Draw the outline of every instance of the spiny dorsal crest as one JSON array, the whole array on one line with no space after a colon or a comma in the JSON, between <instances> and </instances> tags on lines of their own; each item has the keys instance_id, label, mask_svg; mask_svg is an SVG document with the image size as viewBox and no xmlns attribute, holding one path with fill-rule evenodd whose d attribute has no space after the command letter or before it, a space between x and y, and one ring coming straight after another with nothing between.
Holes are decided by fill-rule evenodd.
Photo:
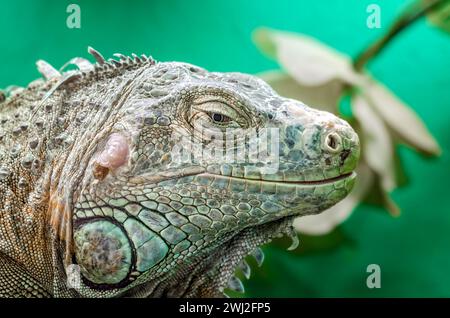
<instances>
[{"instance_id":1,"label":"spiny dorsal crest","mask_svg":"<svg viewBox=\"0 0 450 318\"><path fill-rule=\"evenodd\" d=\"M112 59L105 60L102 54L91 47L88 47L88 53L92 55L97 62L93 64L85 58L75 57L61 67L59 71L48 63L42 60L37 61L37 65L38 71L42 74L45 79L59 78L64 80L60 85L72 80L84 78L93 76L106 75L110 74L115 75L120 71L126 70L142 66L142 65L147 64L153 65L157 63L151 56L149 57L144 54L140 56L133 53L131 57L118 53L113 55L120 60ZM63 72L70 65L74 66L79 70Z\"/></svg>"},{"instance_id":2,"label":"spiny dorsal crest","mask_svg":"<svg viewBox=\"0 0 450 318\"><path fill-rule=\"evenodd\" d=\"M110 58L107 62L101 53L89 46L88 53L92 55L97 62L93 65L89 60L79 57L73 58L65 64L58 70L44 60L39 60L36 62L37 68L45 80L54 80L58 82L48 91L35 109L30 119L30 122L48 98L57 90L67 84L84 82L89 83L93 80L97 80L101 78L109 77L113 77L125 71L138 68L147 65L155 65L156 61L150 56L143 54L139 56L133 53L131 57L116 52L114 56L119 58L119 60ZM63 71L69 66L75 66L78 70Z\"/></svg>"}]
</instances>

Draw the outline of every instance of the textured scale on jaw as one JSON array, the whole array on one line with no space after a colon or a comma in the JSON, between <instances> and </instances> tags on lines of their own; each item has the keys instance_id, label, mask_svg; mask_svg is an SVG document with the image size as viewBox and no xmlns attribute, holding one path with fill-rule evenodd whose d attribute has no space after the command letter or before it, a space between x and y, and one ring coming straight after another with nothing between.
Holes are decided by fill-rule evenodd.
<instances>
[{"instance_id":1,"label":"textured scale on jaw","mask_svg":"<svg viewBox=\"0 0 450 318\"><path fill-rule=\"evenodd\" d=\"M182 297L222 296L226 288L243 291L242 283L233 276L237 268L248 278L250 270L244 259L250 253L262 264L263 255L258 247L281 235L290 235L294 240L292 248L299 242L292 228L294 217L319 213L343 199L353 187L359 151L358 137L347 123L331 114L310 108L300 102L280 97L264 82L256 77L239 73L215 73L187 63L169 62L156 63L146 58L128 58L119 54L120 61L105 62L99 53L90 49L97 61L94 70L59 75L42 61L39 67L49 80L44 84L47 92L34 111L35 122L54 105L60 105L53 110L66 119L61 142L45 149L55 165L49 170L48 182L52 231L58 235L56 256L66 265L73 262L80 266L82 281L75 295L93 297L131 296L144 297ZM46 128L50 136L59 128L53 123ZM74 295L63 286L57 295ZM62 265L56 278L66 277ZM82 60L80 68L86 67L86 60Z\"/></svg>"}]
</instances>

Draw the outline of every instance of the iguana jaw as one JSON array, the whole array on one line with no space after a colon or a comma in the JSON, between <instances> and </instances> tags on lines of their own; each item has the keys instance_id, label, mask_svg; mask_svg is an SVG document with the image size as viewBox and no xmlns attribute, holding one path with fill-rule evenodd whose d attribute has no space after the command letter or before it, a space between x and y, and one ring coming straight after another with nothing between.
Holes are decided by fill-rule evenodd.
<instances>
[{"instance_id":1,"label":"iguana jaw","mask_svg":"<svg viewBox=\"0 0 450 318\"><path fill-rule=\"evenodd\" d=\"M346 189L341 194L331 199L318 210L307 209L308 206L294 205L272 215L268 214L269 220L265 215L262 222L255 221L238 232L221 244L213 244L208 254L208 259L216 261L207 269L201 269L205 272L201 276L204 281L200 284L191 283L196 289L182 291L182 296L196 297L213 296L218 297L226 294L226 289L243 292L243 284L234 276L235 272L246 268L248 272L244 272L244 276L249 276L249 268L245 260L246 255L252 255L260 266L262 262L260 246L269 243L272 239L281 237L286 235L292 239L292 243L288 250L295 249L298 245L298 237L292 226L293 220L300 215L315 214L333 205L344 197L351 191L357 174L353 171L334 177L320 180L286 181L258 180L262 188L263 184L275 185L280 191L279 199L283 200L290 196L287 191L293 191L296 196L304 191L305 195L312 194L316 191L321 193L334 188ZM201 178L222 178L241 183L249 182L255 184L255 180L204 173L196 176L197 180ZM174 295L179 296L177 289L171 291ZM214 277L214 280L208 280L207 277ZM195 277L195 273L190 274Z\"/></svg>"},{"instance_id":2,"label":"iguana jaw","mask_svg":"<svg viewBox=\"0 0 450 318\"><path fill-rule=\"evenodd\" d=\"M243 274L249 279L251 270L245 259L247 256L254 258L258 266L262 266L264 255L260 247L261 246L271 242L274 238L280 238L286 235L292 238L293 244L298 245L298 240L297 235L293 229L292 224L296 217L288 216L263 224L251 227L248 227L234 233L229 233L224 236L221 244L215 244L209 247L179 267L176 272L179 276L173 279L170 275L164 279L156 291L152 289L152 293L157 293L169 297L227 297L227 290L232 290L240 292L244 292L242 283L234 275L244 267L247 269ZM190 281L187 285L179 284L180 277L184 277L182 281ZM241 286L236 286L236 283Z\"/></svg>"},{"instance_id":3,"label":"iguana jaw","mask_svg":"<svg viewBox=\"0 0 450 318\"><path fill-rule=\"evenodd\" d=\"M202 277L214 276L214 280L204 282L204 286L195 290L184 291L184 296L196 297L213 296L227 296L227 289L237 292L244 292L244 287L242 283L238 278L233 276L240 270L248 280L250 276L250 268L245 259L248 254L255 259L257 264L261 267L263 260L263 255L259 246L272 242L272 239L287 236L293 241L287 250L293 250L298 246L299 242L297 234L292 225L293 221L298 215L298 209L292 208L284 211L275 216L273 220L259 225L246 227L231 238L227 242L220 245L215 249L220 257L210 257L210 259L217 259L217 261ZM329 178L321 180L301 181L288 181L282 182L267 180L260 180L261 184L265 183L274 184L278 187L285 185L313 189L317 186L322 187L332 187L339 183L345 184L348 192L353 186L356 177L356 173L352 171L333 178ZM242 181L243 178L229 177L219 176L233 180ZM206 290L208 291L206 295L202 293ZM209 174L201 174L206 176ZM210 173L208 177L212 177Z\"/></svg>"}]
</instances>

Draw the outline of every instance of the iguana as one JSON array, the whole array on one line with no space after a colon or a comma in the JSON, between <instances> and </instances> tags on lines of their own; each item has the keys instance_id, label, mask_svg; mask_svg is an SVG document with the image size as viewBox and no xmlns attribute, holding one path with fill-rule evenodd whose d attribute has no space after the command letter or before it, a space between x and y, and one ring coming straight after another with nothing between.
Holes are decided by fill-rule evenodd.
<instances>
[{"instance_id":1,"label":"iguana","mask_svg":"<svg viewBox=\"0 0 450 318\"><path fill-rule=\"evenodd\" d=\"M105 60L98 51L88 48L96 63L76 57L58 71L42 59L36 63L43 77L22 88L12 87L0 96L0 297L221 297L226 288L243 292L242 282L233 275L238 268L248 277L251 270L243 258L252 254L260 264L263 256L259 246L285 234L293 238L293 249L299 242L291 224L295 217L319 213L335 204L348 194L356 180L354 171L359 155L359 138L346 122L329 113L312 109L297 101L280 97L263 81L253 76L239 73L216 73L187 63L171 62L156 62L151 57L115 54L116 59ZM67 284L68 279L75 279L76 284Z\"/></svg>"}]
</instances>

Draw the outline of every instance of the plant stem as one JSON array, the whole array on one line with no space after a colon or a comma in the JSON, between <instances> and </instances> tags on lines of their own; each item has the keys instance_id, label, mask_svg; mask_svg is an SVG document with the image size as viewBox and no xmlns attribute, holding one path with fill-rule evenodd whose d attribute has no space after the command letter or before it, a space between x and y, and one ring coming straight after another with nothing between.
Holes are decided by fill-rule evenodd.
<instances>
[{"instance_id":1,"label":"plant stem","mask_svg":"<svg viewBox=\"0 0 450 318\"><path fill-rule=\"evenodd\" d=\"M421 17L437 8L439 6L448 0L429 0L422 4L422 0L418 0L413 5L409 11L409 7L390 28L388 32L381 38L370 45L360 54L354 59L353 65L356 71L362 70L369 60L381 52L398 34L416 21Z\"/></svg>"}]
</instances>

